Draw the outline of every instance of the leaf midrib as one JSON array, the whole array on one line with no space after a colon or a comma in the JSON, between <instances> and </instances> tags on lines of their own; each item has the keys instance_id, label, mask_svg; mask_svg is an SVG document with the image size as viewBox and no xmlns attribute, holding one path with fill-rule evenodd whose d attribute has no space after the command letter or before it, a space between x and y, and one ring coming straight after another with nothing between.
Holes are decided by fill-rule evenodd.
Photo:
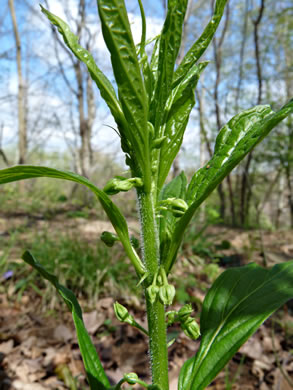
<instances>
[{"instance_id":1,"label":"leaf midrib","mask_svg":"<svg viewBox=\"0 0 293 390\"><path fill-rule=\"evenodd\" d=\"M145 110L143 102L141 99L141 96L138 95L137 90L133 85L129 76L129 72L127 72L124 61L120 61L121 64L125 75L129 85L133 91L135 96L140 103L143 108L143 112ZM128 30L127 26L126 26L120 11L119 10L119 5L118 7L116 3L117 11L120 20L123 24L126 32ZM116 40L112 38L112 43L116 50L116 53L119 53L119 48L117 45ZM140 82L142 89L143 91L144 89L143 83L140 77ZM111 36L113 36L111 33L112 29L110 29L106 24L108 31L109 31ZM140 74L139 69L139 67L137 61L136 61L138 73ZM147 117L146 113L143 114ZM134 123L138 123L135 120ZM132 55L132 57L137 57ZM131 109L130 112L132 112Z\"/></svg>"},{"instance_id":2,"label":"leaf midrib","mask_svg":"<svg viewBox=\"0 0 293 390\"><path fill-rule=\"evenodd\" d=\"M196 372L193 376L194 380L193 378L191 385L195 384L194 383L196 373L198 372L205 358L209 352L212 345L229 318L238 307L247 299L252 295L262 288L270 281L271 281L279 275L284 270L281 270L276 274L272 276L274 277L268 278L259 286L255 289L249 294L247 295L237 303L220 323L216 330L214 335L211 340L208 344L201 358L197 364L197 367ZM231 289L231 294L234 289L236 285L246 274L243 274L239 279L234 285L232 291ZM212 306L212 302L211 305L209 306ZM191 389L191 387L188 388Z\"/></svg>"}]
</instances>

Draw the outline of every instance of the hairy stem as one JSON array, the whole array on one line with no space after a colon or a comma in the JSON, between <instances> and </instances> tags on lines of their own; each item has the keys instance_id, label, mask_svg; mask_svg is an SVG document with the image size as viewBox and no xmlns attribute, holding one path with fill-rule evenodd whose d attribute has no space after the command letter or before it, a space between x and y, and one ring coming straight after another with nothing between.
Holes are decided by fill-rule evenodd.
<instances>
[{"instance_id":1,"label":"hairy stem","mask_svg":"<svg viewBox=\"0 0 293 390\"><path fill-rule=\"evenodd\" d=\"M163 390L169 390L168 377L168 357L167 352L166 329L164 305L161 304L158 299L152 304L146 293L146 303L148 323L149 333L149 347L151 363L152 383L159 386ZM156 272L159 270L159 254L158 233L157 229L154 209L153 194L150 192L147 193L142 191L138 193L142 233L143 257L145 266L149 275L146 284L146 286L150 285Z\"/></svg>"}]
</instances>

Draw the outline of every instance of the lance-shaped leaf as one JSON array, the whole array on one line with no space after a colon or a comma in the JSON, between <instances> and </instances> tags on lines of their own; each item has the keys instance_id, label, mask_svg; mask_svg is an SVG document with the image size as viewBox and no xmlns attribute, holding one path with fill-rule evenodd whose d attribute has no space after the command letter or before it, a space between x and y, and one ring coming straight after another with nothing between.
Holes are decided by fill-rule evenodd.
<instances>
[{"instance_id":1,"label":"lance-shaped leaf","mask_svg":"<svg viewBox=\"0 0 293 390\"><path fill-rule=\"evenodd\" d=\"M148 150L149 146L149 135L147 130L148 110L148 101L143 80L141 74L135 47L125 6L124 0L114 0L110 2L107 0L98 0L98 8L102 26L102 30L105 42L110 52L113 69L118 88L118 94L128 126L122 130L131 143L140 164L141 168L146 167L149 162Z\"/></svg>"},{"instance_id":2,"label":"lance-shaped leaf","mask_svg":"<svg viewBox=\"0 0 293 390\"><path fill-rule=\"evenodd\" d=\"M41 177L47 177L72 181L86 186L96 195L109 218L121 241L128 256L132 262L138 274L140 275L144 273L144 267L135 251L131 245L127 224L125 219L119 209L111 200L106 193L99 189L90 181L84 177L72 172L59 170L46 167L23 165L21 165L1 170L0 171L0 184L8 183L26 179Z\"/></svg>"},{"instance_id":3,"label":"lance-shaped leaf","mask_svg":"<svg viewBox=\"0 0 293 390\"><path fill-rule=\"evenodd\" d=\"M185 230L195 211L217 186L248 153L276 126L285 118L293 112L293 100L292 100L277 112L272 111L269 106L257 106L251 109L246 110L232 118L220 131L216 140L215 150L212 158L204 167L199 169L192 178L187 191L186 200L190 205L187 211L176 224L172 239L172 243L169 251L165 266L166 271L169 272L173 264Z\"/></svg>"},{"instance_id":4,"label":"lance-shaped leaf","mask_svg":"<svg viewBox=\"0 0 293 390\"><path fill-rule=\"evenodd\" d=\"M30 252L26 251L21 258L40 273L42 277L49 281L55 288L64 301L71 312L76 330L78 342L91 390L92 389L99 389L103 390L111 388L109 382L101 363L96 350L86 329L83 321L81 308L73 292L59 283L56 276L46 271L41 264L37 262Z\"/></svg>"},{"instance_id":5,"label":"lance-shaped leaf","mask_svg":"<svg viewBox=\"0 0 293 390\"><path fill-rule=\"evenodd\" d=\"M139 54L140 52L140 57L143 57L145 53L146 39L146 19L144 10L142 2L142 0L138 0L141 16L142 31L141 38L140 47Z\"/></svg>"},{"instance_id":6,"label":"lance-shaped leaf","mask_svg":"<svg viewBox=\"0 0 293 390\"><path fill-rule=\"evenodd\" d=\"M156 133L158 137L162 136L158 132L161 124L161 120L163 116L166 102L172 87L172 83L175 64L178 54L181 42L182 28L185 16L187 5L187 0L169 0L167 14L162 31L160 39L158 66L158 75L156 88L151 110L155 109L155 121L154 121Z\"/></svg>"},{"instance_id":7,"label":"lance-shaped leaf","mask_svg":"<svg viewBox=\"0 0 293 390\"><path fill-rule=\"evenodd\" d=\"M69 27L62 19L55 15L50 12L41 6L41 11L45 14L52 24L56 26L61 34L66 45L79 60L85 63L92 78L95 82L100 91L102 97L107 104L110 110L118 125L125 123L125 119L118 100L114 89L112 85L108 79L98 67L95 62L91 54L78 43L78 37L74 35L71 31Z\"/></svg>"},{"instance_id":8,"label":"lance-shaped leaf","mask_svg":"<svg viewBox=\"0 0 293 390\"><path fill-rule=\"evenodd\" d=\"M160 150L160 156L162 156L159 161L158 180L158 189L159 191L162 187L168 174L172 164L179 150L182 143L185 130L189 119L190 113L195 103L194 91L200 76L202 72L209 62L205 62L195 65L186 75L178 86L173 89L167 101L165 111L166 112L163 126L162 135L167 137L164 141Z\"/></svg>"},{"instance_id":9,"label":"lance-shaped leaf","mask_svg":"<svg viewBox=\"0 0 293 390\"><path fill-rule=\"evenodd\" d=\"M138 0L141 16L142 32L141 37L141 41L136 47L136 53L140 56L139 63L140 67L143 77L145 88L146 93L148 97L148 104L150 104L150 99L153 93L154 85L153 81L153 77L148 60L148 57L145 48L149 41L146 41L146 20L143 5L141 0Z\"/></svg>"},{"instance_id":10,"label":"lance-shaped leaf","mask_svg":"<svg viewBox=\"0 0 293 390\"><path fill-rule=\"evenodd\" d=\"M181 62L174 75L173 84L173 88L177 85L186 74L189 70L200 58L204 53L208 47L214 35L221 20L227 0L217 0L215 6L214 13L212 18L201 35L198 39L192 46L187 53Z\"/></svg>"},{"instance_id":11,"label":"lance-shaped leaf","mask_svg":"<svg viewBox=\"0 0 293 390\"><path fill-rule=\"evenodd\" d=\"M279 264L270 269L264 269L254 263L243 267L230 269L221 274L212 286L204 300L200 323L202 337L199 349L195 356L184 363L179 378L179 390L204 390L241 346L271 314L286 302L293 297L293 261Z\"/></svg>"},{"instance_id":12,"label":"lance-shaped leaf","mask_svg":"<svg viewBox=\"0 0 293 390\"><path fill-rule=\"evenodd\" d=\"M154 81L157 82L158 72L159 59L159 55L160 43L161 35L158 35L156 38L150 62L150 68L153 75Z\"/></svg>"}]
</instances>

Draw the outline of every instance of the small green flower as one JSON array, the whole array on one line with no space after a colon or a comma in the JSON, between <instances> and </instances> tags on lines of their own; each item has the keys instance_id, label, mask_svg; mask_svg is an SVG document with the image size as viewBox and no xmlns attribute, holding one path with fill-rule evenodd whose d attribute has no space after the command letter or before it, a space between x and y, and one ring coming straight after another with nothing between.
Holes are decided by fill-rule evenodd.
<instances>
[{"instance_id":1,"label":"small green flower","mask_svg":"<svg viewBox=\"0 0 293 390\"><path fill-rule=\"evenodd\" d=\"M192 312L193 310L191 304L185 304L178 312L178 321L181 322L185 322L188 318Z\"/></svg>"},{"instance_id":2,"label":"small green flower","mask_svg":"<svg viewBox=\"0 0 293 390\"><path fill-rule=\"evenodd\" d=\"M166 313L167 321L167 326L170 326L176 321L177 317L177 312L175 311L170 311Z\"/></svg>"},{"instance_id":3,"label":"small green flower","mask_svg":"<svg viewBox=\"0 0 293 390\"><path fill-rule=\"evenodd\" d=\"M169 284L165 284L159 288L159 297L161 302L165 305L171 305L175 296L176 291L174 286Z\"/></svg>"},{"instance_id":4,"label":"small green flower","mask_svg":"<svg viewBox=\"0 0 293 390\"><path fill-rule=\"evenodd\" d=\"M155 301L158 293L159 291L159 287L153 284L151 285L147 288L147 293L150 299L151 304L154 304Z\"/></svg>"},{"instance_id":5,"label":"small green flower","mask_svg":"<svg viewBox=\"0 0 293 390\"><path fill-rule=\"evenodd\" d=\"M128 384L132 385L136 384L138 379L138 375L135 373L127 373L129 374L124 374L123 379L124 377L124 379Z\"/></svg>"},{"instance_id":6,"label":"small green flower","mask_svg":"<svg viewBox=\"0 0 293 390\"><path fill-rule=\"evenodd\" d=\"M132 315L130 315L126 307L125 307L116 301L114 305L114 308L115 314L117 318L120 322L123 322L133 325L134 321L134 319Z\"/></svg>"},{"instance_id":7,"label":"small green flower","mask_svg":"<svg viewBox=\"0 0 293 390\"><path fill-rule=\"evenodd\" d=\"M199 326L196 321L193 317L189 317L185 322L181 323L181 326L185 334L192 339L195 340L200 336L200 330Z\"/></svg>"},{"instance_id":8,"label":"small green flower","mask_svg":"<svg viewBox=\"0 0 293 390\"><path fill-rule=\"evenodd\" d=\"M153 139L152 146L154 149L158 149L161 148L162 145L166 138L167 140L167 137L165 136L161 136L163 137L158 138L154 140Z\"/></svg>"},{"instance_id":9,"label":"small green flower","mask_svg":"<svg viewBox=\"0 0 293 390\"><path fill-rule=\"evenodd\" d=\"M143 185L141 178L136 178L138 177L128 179L120 176L118 176L108 181L108 182L104 188L103 191L109 195L114 195L120 192L124 192L128 191L134 187L142 187Z\"/></svg>"},{"instance_id":10,"label":"small green flower","mask_svg":"<svg viewBox=\"0 0 293 390\"><path fill-rule=\"evenodd\" d=\"M100 239L105 243L103 244L107 245L108 247L112 247L116 241L119 241L119 238L114 234L110 232L106 231L102 232Z\"/></svg>"},{"instance_id":11,"label":"small green flower","mask_svg":"<svg viewBox=\"0 0 293 390\"><path fill-rule=\"evenodd\" d=\"M173 213L174 217L180 217L185 213L188 208L188 206L186 202L183 199L179 198L170 198L163 200L161 203L162 206L167 206L169 210Z\"/></svg>"}]
</instances>

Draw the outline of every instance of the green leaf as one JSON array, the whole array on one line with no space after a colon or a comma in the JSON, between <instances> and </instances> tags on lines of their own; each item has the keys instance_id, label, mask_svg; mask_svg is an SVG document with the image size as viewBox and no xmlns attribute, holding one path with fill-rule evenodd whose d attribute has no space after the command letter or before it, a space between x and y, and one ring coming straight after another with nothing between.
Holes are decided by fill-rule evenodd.
<instances>
[{"instance_id":1,"label":"green leaf","mask_svg":"<svg viewBox=\"0 0 293 390\"><path fill-rule=\"evenodd\" d=\"M142 30L141 41L136 47L136 51L138 55L139 53L140 58L139 63L144 82L145 88L146 93L148 97L148 105L150 104L151 98L153 94L154 84L153 75L151 71L150 65L148 61L148 57L145 48L147 44L154 39L154 38L146 42L146 20L143 5L141 0L138 0L141 15L142 23Z\"/></svg>"},{"instance_id":2,"label":"green leaf","mask_svg":"<svg viewBox=\"0 0 293 390\"><path fill-rule=\"evenodd\" d=\"M62 35L65 43L75 56L86 65L90 74L92 78L95 82L100 91L102 97L105 101L110 109L110 110L118 125L126 121L125 119L118 100L114 89L112 85L108 79L97 66L91 54L78 43L78 37L73 34L70 30L69 26L60 18L47 10L41 6L41 11L45 14L52 24L56 26L58 30Z\"/></svg>"},{"instance_id":3,"label":"green leaf","mask_svg":"<svg viewBox=\"0 0 293 390\"><path fill-rule=\"evenodd\" d=\"M204 390L214 378L244 343L270 315L287 301L293 297L293 261L276 265L270 269L264 269L254 263L244 267L228 269L215 281L204 300L200 323L202 337L200 346L196 355L185 362L181 370L178 390Z\"/></svg>"},{"instance_id":4,"label":"green leaf","mask_svg":"<svg viewBox=\"0 0 293 390\"><path fill-rule=\"evenodd\" d=\"M143 57L145 53L146 39L146 21L145 14L142 2L142 0L138 0L141 15L142 23L142 30L141 41L139 45L140 47L140 56Z\"/></svg>"},{"instance_id":5,"label":"green leaf","mask_svg":"<svg viewBox=\"0 0 293 390\"><path fill-rule=\"evenodd\" d=\"M200 58L204 53L208 47L214 35L221 20L227 0L217 0L215 6L214 13L212 18L201 35L195 43L194 43L185 56L177 69L174 75L173 82L173 88L177 85L190 69Z\"/></svg>"},{"instance_id":6,"label":"green leaf","mask_svg":"<svg viewBox=\"0 0 293 390\"><path fill-rule=\"evenodd\" d=\"M190 206L186 212L176 224L171 245L166 262L166 271L169 272L173 264L185 230L195 212L202 203L218 185L232 170L257 144L263 140L276 125L293 112L293 100L292 100L277 112L272 111L269 106L258 106L242 112L231 119L220 131L216 140L215 150L212 158L204 167L199 169L192 178L187 191L186 200Z\"/></svg>"},{"instance_id":7,"label":"green leaf","mask_svg":"<svg viewBox=\"0 0 293 390\"><path fill-rule=\"evenodd\" d=\"M220 131L216 140L214 154L211 160L207 163L205 167L198 170L192 179L188 188L187 198L192 204L191 209L197 208L198 206L211 192L250 151L282 120L293 112L293 100L276 113L268 106L258 106L242 112L231 119Z\"/></svg>"},{"instance_id":8,"label":"green leaf","mask_svg":"<svg viewBox=\"0 0 293 390\"><path fill-rule=\"evenodd\" d=\"M185 130L189 119L190 113L195 103L194 91L200 76L202 72L208 64L208 62L204 62L191 68L190 70L176 87L172 91L167 101L165 109L165 116L163 129L161 132L166 138L162 145L160 152L159 168L158 173L158 189L159 191L162 187L170 170L172 164L181 146Z\"/></svg>"},{"instance_id":9,"label":"green leaf","mask_svg":"<svg viewBox=\"0 0 293 390\"><path fill-rule=\"evenodd\" d=\"M83 321L81 308L73 292L62 285L60 285L56 276L46 271L40 263L39 264L30 252L26 251L22 256L22 259L36 270L55 287L60 296L62 297L72 314L72 315L76 330L78 342L83 360L89 383L91 389L109 389L110 385L95 348L86 329Z\"/></svg>"},{"instance_id":10,"label":"green leaf","mask_svg":"<svg viewBox=\"0 0 293 390\"><path fill-rule=\"evenodd\" d=\"M187 179L184 172L182 171L179 175L172 179L169 183L165 185L161 192L160 197L159 199L162 200L170 198L180 198L185 200L186 194Z\"/></svg>"},{"instance_id":11,"label":"green leaf","mask_svg":"<svg viewBox=\"0 0 293 390\"><path fill-rule=\"evenodd\" d=\"M0 184L3 184L20 180L41 177L45 177L68 180L82 184L89 188L97 197L109 218L121 241L128 256L132 262L138 274L141 275L145 272L144 267L131 245L126 221L119 209L111 200L106 193L98 188L86 178L75 173L55 169L46 167L24 165L20 165L5 169L0 170Z\"/></svg>"},{"instance_id":12,"label":"green leaf","mask_svg":"<svg viewBox=\"0 0 293 390\"><path fill-rule=\"evenodd\" d=\"M145 52L142 58L141 57L140 65L144 80L144 82L148 98L148 101L150 105L152 94L153 96L154 84L154 79L148 60L147 54Z\"/></svg>"},{"instance_id":13,"label":"green leaf","mask_svg":"<svg viewBox=\"0 0 293 390\"><path fill-rule=\"evenodd\" d=\"M182 28L185 16L187 5L187 0L169 0L167 14L161 34L159 44L160 42L159 50L157 83L151 110L156 113L155 118L153 122L157 137L160 137L159 130L164 112L164 107L171 90L175 64L178 54L180 48L182 32Z\"/></svg>"},{"instance_id":14,"label":"green leaf","mask_svg":"<svg viewBox=\"0 0 293 390\"><path fill-rule=\"evenodd\" d=\"M155 82L156 84L158 75L159 57L159 53L160 45L161 35L158 35L156 38L155 43L152 54L150 62L150 68L153 75L154 82ZM154 92L155 94L155 91Z\"/></svg>"},{"instance_id":15,"label":"green leaf","mask_svg":"<svg viewBox=\"0 0 293 390\"><path fill-rule=\"evenodd\" d=\"M171 212L161 210L163 211L160 212L161 218L159 218L160 241L161 263L164 263L164 257L168 253L168 249L170 242L171 236L176 219ZM159 197L159 201L161 201L170 198L179 198L185 200L186 194L187 179L184 172L180 172L182 173L176 177L163 187Z\"/></svg>"},{"instance_id":16,"label":"green leaf","mask_svg":"<svg viewBox=\"0 0 293 390\"><path fill-rule=\"evenodd\" d=\"M128 123L123 129L123 132L130 142L138 159L139 163L145 174L148 169L149 159L148 153L149 147L149 135L147 130L148 110L148 100L143 80L141 74L135 47L125 6L124 0L114 0L110 2L107 0L98 0L98 6L99 14L101 19L103 36L111 55L112 66L117 84L119 97L125 117Z\"/></svg>"}]
</instances>

